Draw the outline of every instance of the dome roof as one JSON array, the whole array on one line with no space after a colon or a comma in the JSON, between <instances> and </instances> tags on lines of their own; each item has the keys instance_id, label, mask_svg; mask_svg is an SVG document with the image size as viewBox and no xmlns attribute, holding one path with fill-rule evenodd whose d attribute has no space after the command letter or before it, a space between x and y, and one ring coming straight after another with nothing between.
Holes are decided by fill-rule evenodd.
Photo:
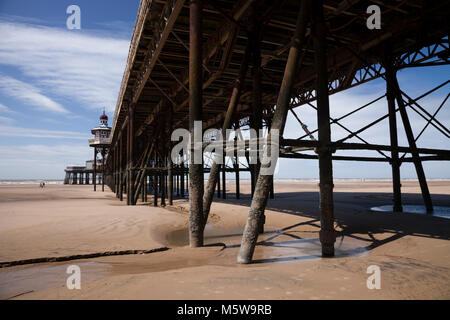
<instances>
[{"instance_id":1,"label":"dome roof","mask_svg":"<svg viewBox=\"0 0 450 320\"><path fill-rule=\"evenodd\" d=\"M100 120L108 120L108 118L106 114L105 115L105 111L102 112L104 113L100 116Z\"/></svg>"}]
</instances>

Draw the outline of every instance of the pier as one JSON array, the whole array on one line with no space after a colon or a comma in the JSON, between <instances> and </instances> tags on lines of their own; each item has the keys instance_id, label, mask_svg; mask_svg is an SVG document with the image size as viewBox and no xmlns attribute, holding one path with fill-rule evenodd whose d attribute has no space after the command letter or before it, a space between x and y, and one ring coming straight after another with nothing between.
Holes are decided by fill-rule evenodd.
<instances>
[{"instance_id":1,"label":"pier","mask_svg":"<svg viewBox=\"0 0 450 320\"><path fill-rule=\"evenodd\" d=\"M91 169L87 169L87 166L69 166L65 169L66 175L65 173L64 184L85 184L87 185L93 182L93 170Z\"/></svg>"},{"instance_id":2,"label":"pier","mask_svg":"<svg viewBox=\"0 0 450 320\"><path fill-rule=\"evenodd\" d=\"M65 174L64 184L93 184L95 192L97 189L97 184L101 184L103 193L104 190L106 175L105 167L106 155L109 149L110 143L110 137L111 127L108 126L108 118L104 110L99 119L100 120L99 125L91 130L91 132L95 137L89 140L89 146L94 149L94 155L93 160L86 161L86 166L69 166L65 169L66 175ZM101 161L97 161L97 156L101 155Z\"/></svg>"},{"instance_id":3,"label":"pier","mask_svg":"<svg viewBox=\"0 0 450 320\"><path fill-rule=\"evenodd\" d=\"M93 165L93 160L86 161L86 166L66 166L65 173L64 184L69 184L73 185L76 184L87 185L91 184L93 185L102 184L103 175L102 174L102 169L101 165L97 165L95 171ZM96 179L93 178L96 177Z\"/></svg>"},{"instance_id":4,"label":"pier","mask_svg":"<svg viewBox=\"0 0 450 320\"><path fill-rule=\"evenodd\" d=\"M237 263L251 263L258 235L264 231L264 213L268 198L274 196L273 176L260 174L264 164L249 162L249 148L245 148L244 157L227 156L226 165L220 165L214 160L199 165L189 156L189 163L175 164L171 156L173 129L186 128L193 138L195 121L202 121L202 131L213 129L224 132L228 129L268 129L269 135L276 130L280 133L279 152L281 158L317 159L319 163L320 189L320 239L323 256L333 257L335 241L333 191L333 160L383 162L392 167L394 212L402 212L400 173L402 163L414 163L424 204L428 212L433 212L433 204L422 163L426 161L450 161L450 148L434 149L418 146L423 131L432 127L449 139L450 131L438 118L437 112L431 114L421 100L436 90L448 90L449 80L426 92L406 92L399 86L397 71L407 68L429 67L449 64L448 14L450 3L446 1L332 1L324 0L280 1L228 0L224 1L178 0L158 1L142 0L138 12L108 143L95 146L95 157L99 149L105 161L102 181L107 183L120 201L126 200L128 205L136 205L139 200L147 202L147 190L154 190L153 205L172 205L174 196L189 197L190 247L203 246L203 234L216 189L222 198L226 198L226 172L235 172L237 198L239 194L239 172L250 171L252 200ZM385 93L376 99L360 105L349 106L348 113L337 119L330 117L329 95L357 86L375 79L384 79L386 86ZM367 124L359 128L350 128L341 121L381 100L386 102L383 117L367 119ZM370 143L360 134L383 120L389 123L390 145L378 144L375 136ZM297 119L299 135L298 139L284 139L283 132L289 112ZM367 8L374 3L380 4L381 28L369 28ZM302 108L314 108L317 116L318 129L310 130L302 120ZM412 111L426 120L426 126L415 136L409 115ZM331 130L337 125L349 135L337 141L331 141ZM398 128L404 128L408 145L398 145ZM378 156L359 156L359 150L375 150ZM353 155L339 155L340 150L352 150ZM199 146L191 144L189 155ZM204 174L209 172L208 181L204 183ZM185 160L186 154L179 154Z\"/></svg>"}]
</instances>

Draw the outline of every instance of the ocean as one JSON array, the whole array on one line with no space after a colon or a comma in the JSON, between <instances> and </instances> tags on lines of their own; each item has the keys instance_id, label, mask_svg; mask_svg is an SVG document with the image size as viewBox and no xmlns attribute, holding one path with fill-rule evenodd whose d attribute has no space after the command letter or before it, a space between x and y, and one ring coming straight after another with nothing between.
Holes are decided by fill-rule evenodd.
<instances>
[{"instance_id":1,"label":"ocean","mask_svg":"<svg viewBox=\"0 0 450 320\"><path fill-rule=\"evenodd\" d=\"M44 182L47 184L52 185L56 185L63 184L64 180L55 180L35 179L30 179L18 180L20 179L14 180L10 180L4 179L6 180L0 180L0 185L34 185L34 184L38 185L42 182Z\"/></svg>"}]
</instances>

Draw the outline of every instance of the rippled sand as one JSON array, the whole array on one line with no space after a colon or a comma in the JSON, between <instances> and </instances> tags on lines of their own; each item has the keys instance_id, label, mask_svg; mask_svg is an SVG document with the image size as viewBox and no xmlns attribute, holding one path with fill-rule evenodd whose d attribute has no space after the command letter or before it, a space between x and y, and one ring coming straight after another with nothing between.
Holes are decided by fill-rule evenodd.
<instances>
[{"instance_id":1,"label":"rippled sand","mask_svg":"<svg viewBox=\"0 0 450 320\"><path fill-rule=\"evenodd\" d=\"M229 194L227 200L215 199L210 220L205 232L205 248L190 249L187 245L188 205L186 200L177 199L171 208L156 208L146 204L129 207L117 200L112 192L92 192L92 186L73 186L49 185L44 190L35 185L16 185L0 186L0 262L130 250L148 250L168 247L167 251L144 254L116 255L87 259L29 264L0 268L0 298L41 299L315 299L393 299L450 299L450 219L420 215L369 211L370 207L388 205L392 199L390 182L385 181L349 182L335 182L335 214L338 233L335 258L321 259L318 232L320 228L317 181L288 181L275 183L276 199L269 200L265 232L259 239L252 265L237 265L235 261L250 202L247 183L241 184L242 200L236 200L233 193L235 185L230 181L227 185ZM450 181L430 181L429 184L435 206L450 206ZM67 266L75 264L81 268L82 290L68 290L66 286ZM418 183L413 181L403 181L404 203L421 205ZM367 269L372 264L381 268L381 290L369 290L366 285Z\"/></svg>"}]
</instances>

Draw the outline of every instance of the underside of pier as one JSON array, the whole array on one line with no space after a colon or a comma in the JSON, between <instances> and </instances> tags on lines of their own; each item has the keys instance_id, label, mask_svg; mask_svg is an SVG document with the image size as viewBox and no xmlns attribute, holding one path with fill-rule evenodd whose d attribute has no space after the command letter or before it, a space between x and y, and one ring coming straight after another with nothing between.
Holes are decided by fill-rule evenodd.
<instances>
[{"instance_id":1,"label":"underside of pier","mask_svg":"<svg viewBox=\"0 0 450 320\"><path fill-rule=\"evenodd\" d=\"M174 196L189 196L190 243L192 247L203 246L203 232L216 188L222 198L226 197L226 172L236 174L236 197L239 197L239 175L243 170L250 173L252 184L252 201L237 263L250 263L259 233L263 231L265 207L269 197L273 196L273 176L261 174L262 163L249 161L249 150L245 148L244 157L231 156L221 165L213 154L207 154L203 164L193 163L193 157L181 164L176 159L186 159L196 146L190 144L189 151L171 158L171 133L178 128L185 128L193 135L195 121L202 121L202 130L213 129L223 132L227 129L266 128L269 135L276 130L280 133L279 157L319 160L321 226L320 237L323 256L334 256L333 160L383 162L392 167L394 211L402 211L400 167L403 162L413 162L426 207L431 213L433 206L422 161L450 160L450 150L419 147L416 142L425 129L433 127L448 139L450 132L437 118L437 111L432 114L419 100L438 89L447 89L448 81L419 96L410 97L398 84L397 71L406 68L449 65L449 24L450 2L417 0L400 1L316 0L210 0L141 0L115 111L110 147L106 158L107 182L121 201L126 193L127 204L134 205L140 200L147 202L148 192L153 192L153 205L171 205ZM385 80L386 88L384 95L364 105L348 106L348 113L338 119L330 117L329 95L348 89L378 78ZM341 121L380 100L385 101L384 116L367 120L367 125L359 128L349 128ZM383 120L389 121L390 144L369 143L360 134ZM299 139L283 139L283 131L289 112L298 120ZM309 130L302 120L301 106L315 109L317 116L317 129ZM415 134L409 116L411 112L419 114L428 123L419 134ZM349 134L336 142L331 140L331 131L336 125ZM404 129L408 144L400 147L397 127ZM378 156L357 156L360 150L374 150ZM370 23L379 14L381 22L379 27L372 28ZM354 150L355 155L338 155L339 150ZM366 10L375 3L380 12ZM208 173L208 181L204 181L204 173ZM398 125L397 113L402 124Z\"/></svg>"}]
</instances>

